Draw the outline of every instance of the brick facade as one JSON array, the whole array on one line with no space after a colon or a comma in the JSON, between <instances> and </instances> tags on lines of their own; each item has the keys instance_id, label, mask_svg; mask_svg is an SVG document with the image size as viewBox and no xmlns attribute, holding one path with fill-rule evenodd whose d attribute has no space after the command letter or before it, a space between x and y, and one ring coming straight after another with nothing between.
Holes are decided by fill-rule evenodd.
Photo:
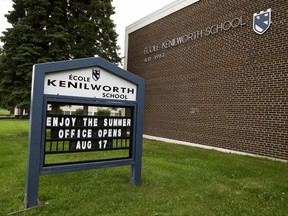
<instances>
[{"instance_id":1,"label":"brick facade","mask_svg":"<svg viewBox=\"0 0 288 216\"><path fill-rule=\"evenodd\" d=\"M259 1L243 0L201 0L196 3L175 12L161 19L151 23L129 34L128 49L127 70L132 72L146 79L144 133L149 135L244 152L271 157L288 160L288 12L288 0L263 0ZM253 13L258 12L272 8L272 22L270 28L262 35L256 34L253 30ZM187 40L189 32L191 38L186 42L176 44L171 39L183 36L182 40ZM211 27L214 34L208 34ZM229 26L229 20L235 27Z\"/></svg>"}]
</instances>

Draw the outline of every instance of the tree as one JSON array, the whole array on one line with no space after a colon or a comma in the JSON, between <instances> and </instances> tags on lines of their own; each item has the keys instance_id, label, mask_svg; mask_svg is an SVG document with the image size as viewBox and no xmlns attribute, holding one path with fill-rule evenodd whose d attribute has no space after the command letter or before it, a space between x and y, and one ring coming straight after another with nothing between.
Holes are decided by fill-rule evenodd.
<instances>
[{"instance_id":1,"label":"tree","mask_svg":"<svg viewBox=\"0 0 288 216\"><path fill-rule=\"evenodd\" d=\"M14 107L15 103L13 100L9 100L10 94L11 89L13 81L13 74L7 74L6 71L6 65L5 65L2 63L6 61L6 55L3 54L2 50L0 50L0 72L1 76L0 83L0 107L2 107L6 109L11 110L12 107Z\"/></svg>"},{"instance_id":2,"label":"tree","mask_svg":"<svg viewBox=\"0 0 288 216\"><path fill-rule=\"evenodd\" d=\"M96 54L112 62L120 63L121 59L118 55L117 51L119 48L116 43L117 36L118 36L114 29L115 25L110 17L114 14L114 8L112 7L111 0L95 0L97 1L89 0L69 0L69 19L70 27L69 31L71 36L71 54L73 58L80 58L88 56L91 56L91 54Z\"/></svg>"},{"instance_id":3,"label":"tree","mask_svg":"<svg viewBox=\"0 0 288 216\"><path fill-rule=\"evenodd\" d=\"M37 63L63 60L96 56L104 58L113 63L117 64L121 62L118 52L119 48L116 44L118 35L115 31L115 26L110 16L114 14L114 9L110 0L13 0L13 10L6 15L8 22L12 24L12 27L3 32L4 36L0 38L4 44L0 59L0 74L1 78L0 85L1 106L5 107L12 106L17 106L21 109L29 107L32 72L32 66Z\"/></svg>"}]
</instances>

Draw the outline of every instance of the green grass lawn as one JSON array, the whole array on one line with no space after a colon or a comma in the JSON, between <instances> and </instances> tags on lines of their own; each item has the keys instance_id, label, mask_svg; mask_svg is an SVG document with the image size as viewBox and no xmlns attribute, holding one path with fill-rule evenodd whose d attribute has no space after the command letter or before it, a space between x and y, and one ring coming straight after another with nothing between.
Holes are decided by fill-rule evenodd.
<instances>
[{"instance_id":1,"label":"green grass lawn","mask_svg":"<svg viewBox=\"0 0 288 216\"><path fill-rule=\"evenodd\" d=\"M145 216L156 215L227 215L231 216L246 215L267 215L271 216L288 215L288 164L266 159L254 158L183 146L164 143L156 141L144 140L143 149L142 186L139 187L129 184L130 172L130 166L119 167L40 176L39 193L39 198L43 201L43 205L15 215L70 215L107 215L128 216L141 215ZM23 209L23 202L25 190L28 132L29 120L0 120L0 215L6 215Z\"/></svg>"}]
</instances>

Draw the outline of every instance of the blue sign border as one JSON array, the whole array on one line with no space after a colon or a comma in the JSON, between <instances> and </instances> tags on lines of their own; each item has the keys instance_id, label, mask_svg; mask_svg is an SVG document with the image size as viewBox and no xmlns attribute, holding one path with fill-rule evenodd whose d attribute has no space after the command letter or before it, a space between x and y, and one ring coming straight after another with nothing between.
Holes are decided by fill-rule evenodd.
<instances>
[{"instance_id":1,"label":"blue sign border","mask_svg":"<svg viewBox=\"0 0 288 216\"><path fill-rule=\"evenodd\" d=\"M48 174L74 171L126 165L131 165L130 183L138 185L141 185L142 148L143 121L144 111L144 95L145 81L141 78L99 57L87 58L39 64L35 64L33 68L32 88L31 93L30 122L29 146L28 151L27 174L25 201L25 208L30 208L39 204L38 194L39 180L39 176L43 174ZM45 121L47 102L59 102L85 104L87 105L124 106L132 107L134 110L134 117L133 130L135 134L133 138L132 155L132 159L109 160L105 161L54 166L43 167ZM62 72L75 69L86 68L89 67L99 67L104 69L110 73L130 82L137 86L137 90L136 101L89 98L70 96L66 96L50 95L44 94L44 83L46 74L54 72Z\"/></svg>"}]
</instances>

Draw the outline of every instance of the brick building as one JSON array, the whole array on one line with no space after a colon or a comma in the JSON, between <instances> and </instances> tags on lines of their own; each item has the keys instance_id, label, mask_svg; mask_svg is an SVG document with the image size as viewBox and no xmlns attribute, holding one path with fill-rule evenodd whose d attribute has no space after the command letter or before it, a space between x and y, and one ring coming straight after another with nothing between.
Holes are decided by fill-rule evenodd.
<instances>
[{"instance_id":1,"label":"brick building","mask_svg":"<svg viewBox=\"0 0 288 216\"><path fill-rule=\"evenodd\" d=\"M125 69L143 77L146 81L145 111L144 134L158 138L165 138L219 148L288 160L288 9L288 0L263 0L259 1L243 0L178 0L134 23L126 28Z\"/></svg>"}]
</instances>

